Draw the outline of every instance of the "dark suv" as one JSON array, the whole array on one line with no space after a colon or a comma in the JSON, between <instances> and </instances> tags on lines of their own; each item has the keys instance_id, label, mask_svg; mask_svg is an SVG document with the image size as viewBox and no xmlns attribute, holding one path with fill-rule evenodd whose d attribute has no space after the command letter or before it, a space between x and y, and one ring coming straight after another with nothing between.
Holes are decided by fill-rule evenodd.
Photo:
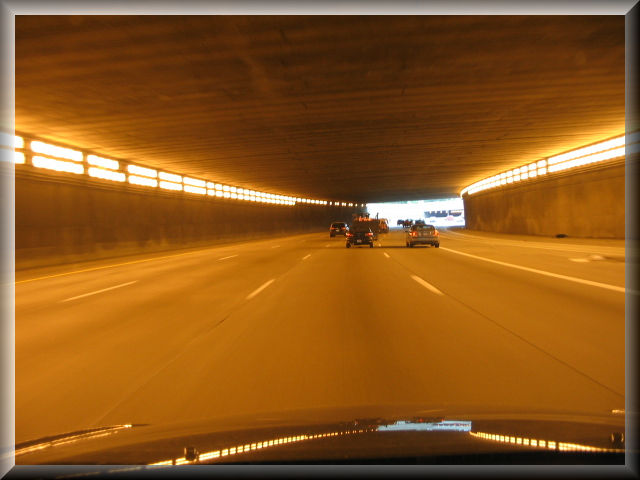
<instances>
[{"instance_id":1,"label":"dark suv","mask_svg":"<svg viewBox=\"0 0 640 480\"><path fill-rule=\"evenodd\" d=\"M347 231L347 225L343 222L333 222L330 227L330 237L334 237L336 235L346 235Z\"/></svg>"},{"instance_id":2,"label":"dark suv","mask_svg":"<svg viewBox=\"0 0 640 480\"><path fill-rule=\"evenodd\" d=\"M372 231L369 227L361 225L353 225L350 229L346 236L346 248L349 248L353 245L361 245L359 246L368 245L372 249L374 245L374 235Z\"/></svg>"}]
</instances>

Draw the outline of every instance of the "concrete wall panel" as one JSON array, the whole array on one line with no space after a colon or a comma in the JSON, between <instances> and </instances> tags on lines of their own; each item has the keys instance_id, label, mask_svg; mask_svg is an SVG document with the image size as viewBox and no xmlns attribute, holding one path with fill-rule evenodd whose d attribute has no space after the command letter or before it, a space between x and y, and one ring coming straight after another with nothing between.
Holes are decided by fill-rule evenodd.
<instances>
[{"instance_id":1,"label":"concrete wall panel","mask_svg":"<svg viewBox=\"0 0 640 480\"><path fill-rule=\"evenodd\" d=\"M622 163L585 172L541 179L495 190L478 193L464 198L466 225L468 229L504 233L552 236L562 234L575 237L596 238L625 238L625 167Z\"/></svg>"},{"instance_id":2,"label":"concrete wall panel","mask_svg":"<svg viewBox=\"0 0 640 480\"><path fill-rule=\"evenodd\" d=\"M113 185L88 179L73 180L53 174L47 176L17 175L15 194L15 232L16 268L20 269L123 255L201 246L223 242L311 232L327 233L331 221L349 221L353 208L317 206L275 206L175 193L167 193L134 188L128 185Z\"/></svg>"}]
</instances>

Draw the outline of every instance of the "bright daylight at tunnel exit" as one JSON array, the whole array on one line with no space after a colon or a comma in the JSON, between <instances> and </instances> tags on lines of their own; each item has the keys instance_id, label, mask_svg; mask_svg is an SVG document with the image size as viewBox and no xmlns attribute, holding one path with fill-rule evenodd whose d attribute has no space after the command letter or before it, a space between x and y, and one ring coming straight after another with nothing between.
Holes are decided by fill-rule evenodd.
<instances>
[{"instance_id":1,"label":"bright daylight at tunnel exit","mask_svg":"<svg viewBox=\"0 0 640 480\"><path fill-rule=\"evenodd\" d=\"M3 473L13 466L57 465L56 475L74 473L73 465L90 465L90 475L112 475L120 472L181 474L183 465L258 464L602 465L624 467L632 439L629 383L624 380L630 338L625 335L625 309L638 292L627 276L637 262L635 238L629 237L628 175L638 158L640 128L625 105L625 47L625 18L638 13L632 2L617 2L618 14L528 15L85 15L15 14L15 115L0 126L1 176L11 187L14 210L3 218L13 244L3 265L5 344L12 354L14 409L2 438Z\"/></svg>"}]
</instances>

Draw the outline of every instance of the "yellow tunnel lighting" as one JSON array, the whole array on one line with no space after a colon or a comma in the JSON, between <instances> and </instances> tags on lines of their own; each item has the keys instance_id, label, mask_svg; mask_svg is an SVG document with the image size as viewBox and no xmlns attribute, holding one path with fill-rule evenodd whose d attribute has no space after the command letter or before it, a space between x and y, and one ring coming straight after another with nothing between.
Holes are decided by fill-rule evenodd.
<instances>
[{"instance_id":1,"label":"yellow tunnel lighting","mask_svg":"<svg viewBox=\"0 0 640 480\"><path fill-rule=\"evenodd\" d=\"M178 183L182 182L182 176L161 171L161 172L158 173L158 177L160 180L164 180L170 182Z\"/></svg>"},{"instance_id":2,"label":"yellow tunnel lighting","mask_svg":"<svg viewBox=\"0 0 640 480\"><path fill-rule=\"evenodd\" d=\"M25 164L25 154L21 152L13 152L13 162L16 164Z\"/></svg>"},{"instance_id":3,"label":"yellow tunnel lighting","mask_svg":"<svg viewBox=\"0 0 640 480\"><path fill-rule=\"evenodd\" d=\"M218 183L215 184L215 189L218 190L222 191L223 189L223 185Z\"/></svg>"},{"instance_id":4,"label":"yellow tunnel lighting","mask_svg":"<svg viewBox=\"0 0 640 480\"><path fill-rule=\"evenodd\" d=\"M207 186L205 181L189 177L184 177L182 182L186 185L189 185L197 187L203 187Z\"/></svg>"},{"instance_id":5,"label":"yellow tunnel lighting","mask_svg":"<svg viewBox=\"0 0 640 480\"><path fill-rule=\"evenodd\" d=\"M185 185L184 187L184 191L186 192L198 194L204 194L208 193L206 188L197 187L189 185Z\"/></svg>"},{"instance_id":6,"label":"yellow tunnel lighting","mask_svg":"<svg viewBox=\"0 0 640 480\"><path fill-rule=\"evenodd\" d=\"M226 185L222 185L222 189L224 192L228 192L230 191L230 187Z\"/></svg>"},{"instance_id":7,"label":"yellow tunnel lighting","mask_svg":"<svg viewBox=\"0 0 640 480\"><path fill-rule=\"evenodd\" d=\"M131 164L127 166L128 172L137 176L141 176L153 178L157 178L157 170L142 167L135 165Z\"/></svg>"},{"instance_id":8,"label":"yellow tunnel lighting","mask_svg":"<svg viewBox=\"0 0 640 480\"><path fill-rule=\"evenodd\" d=\"M88 172L90 176L108 180L121 182L125 182L125 174L121 172L112 171L94 167L89 167Z\"/></svg>"},{"instance_id":9,"label":"yellow tunnel lighting","mask_svg":"<svg viewBox=\"0 0 640 480\"><path fill-rule=\"evenodd\" d=\"M32 159L32 163L34 167L53 170L61 172L65 172L69 173L80 174L84 173L84 168L82 164L75 163L66 161L57 160L41 156L34 156Z\"/></svg>"},{"instance_id":10,"label":"yellow tunnel lighting","mask_svg":"<svg viewBox=\"0 0 640 480\"><path fill-rule=\"evenodd\" d=\"M83 156L82 152L68 148L61 147L39 141L31 141L30 146L33 152L60 158L64 158L80 162L83 160Z\"/></svg>"},{"instance_id":11,"label":"yellow tunnel lighting","mask_svg":"<svg viewBox=\"0 0 640 480\"><path fill-rule=\"evenodd\" d=\"M182 190L182 186L181 184L165 181L160 181L159 184L160 188L169 190L180 191Z\"/></svg>"},{"instance_id":12,"label":"yellow tunnel lighting","mask_svg":"<svg viewBox=\"0 0 640 480\"><path fill-rule=\"evenodd\" d=\"M19 149L25 148L24 147L24 140L22 137L15 135L14 138L14 148Z\"/></svg>"},{"instance_id":13,"label":"yellow tunnel lighting","mask_svg":"<svg viewBox=\"0 0 640 480\"><path fill-rule=\"evenodd\" d=\"M88 164L97 167L114 170L119 170L119 162L115 160L104 158L91 154L87 156L87 160Z\"/></svg>"},{"instance_id":14,"label":"yellow tunnel lighting","mask_svg":"<svg viewBox=\"0 0 640 480\"><path fill-rule=\"evenodd\" d=\"M624 157L625 153L625 146L610 150L571 160L560 163L550 164L548 168L548 172L555 172L584 165L615 158Z\"/></svg>"},{"instance_id":15,"label":"yellow tunnel lighting","mask_svg":"<svg viewBox=\"0 0 640 480\"><path fill-rule=\"evenodd\" d=\"M623 134L622 136L596 144L578 149L559 155L553 156L548 159L548 164L551 165L562 162L593 154L598 152L602 152L616 147L625 146L625 137Z\"/></svg>"},{"instance_id":16,"label":"yellow tunnel lighting","mask_svg":"<svg viewBox=\"0 0 640 480\"><path fill-rule=\"evenodd\" d=\"M206 182L206 187L209 189L215 189L215 183L213 182Z\"/></svg>"},{"instance_id":17,"label":"yellow tunnel lighting","mask_svg":"<svg viewBox=\"0 0 640 480\"><path fill-rule=\"evenodd\" d=\"M134 175L129 175L128 178L128 182L131 184L143 186L153 187L157 187L159 185L158 184L157 180L138 176Z\"/></svg>"},{"instance_id":18,"label":"yellow tunnel lighting","mask_svg":"<svg viewBox=\"0 0 640 480\"><path fill-rule=\"evenodd\" d=\"M223 197L224 194L223 193L221 190L216 190L215 194L217 198L218 197Z\"/></svg>"}]
</instances>

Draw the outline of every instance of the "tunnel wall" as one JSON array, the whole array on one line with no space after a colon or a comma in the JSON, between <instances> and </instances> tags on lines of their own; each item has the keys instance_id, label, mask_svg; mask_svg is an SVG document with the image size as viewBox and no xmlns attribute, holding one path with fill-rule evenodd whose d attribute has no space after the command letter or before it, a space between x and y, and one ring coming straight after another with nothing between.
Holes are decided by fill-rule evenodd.
<instances>
[{"instance_id":1,"label":"tunnel wall","mask_svg":"<svg viewBox=\"0 0 640 480\"><path fill-rule=\"evenodd\" d=\"M573 237L596 238L625 238L625 164L618 164L577 173L539 178L530 182L499 188L494 191L486 191L463 197L465 212L466 229L515 234L525 234L551 236L562 234Z\"/></svg>"},{"instance_id":2,"label":"tunnel wall","mask_svg":"<svg viewBox=\"0 0 640 480\"><path fill-rule=\"evenodd\" d=\"M44 176L16 172L15 186L15 253L16 269L20 269L133 254L145 253L208 245L230 241L239 241L312 232L328 233L329 224L333 221L350 221L353 207L338 207L311 205L277 206L175 192L151 190L128 185L84 179L70 180L68 175L49 174Z\"/></svg>"}]
</instances>

